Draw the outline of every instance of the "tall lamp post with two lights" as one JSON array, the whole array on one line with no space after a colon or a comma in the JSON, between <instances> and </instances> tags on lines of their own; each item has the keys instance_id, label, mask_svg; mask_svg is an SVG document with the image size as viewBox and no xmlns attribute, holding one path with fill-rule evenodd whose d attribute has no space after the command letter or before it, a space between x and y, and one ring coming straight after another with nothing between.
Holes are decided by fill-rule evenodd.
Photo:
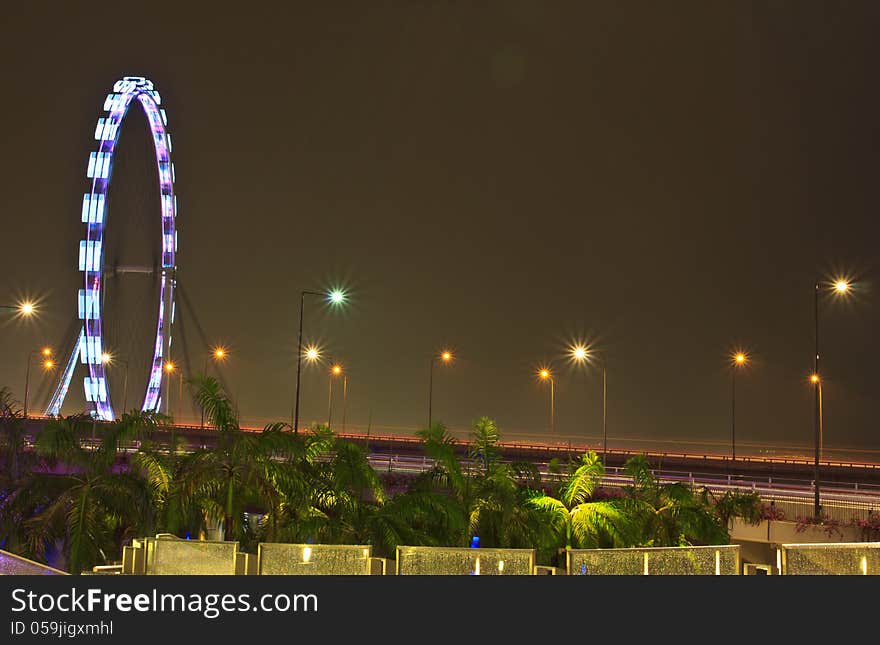
<instances>
[{"instance_id":1,"label":"tall lamp post with two lights","mask_svg":"<svg viewBox=\"0 0 880 645\"><path fill-rule=\"evenodd\" d=\"M301 291L301 297L299 317L299 326L297 350L297 361L296 384L294 408L294 412L292 422L294 433L298 433L299 408L300 404L300 386L301 368L303 353L302 341L303 329L304 304L306 295L322 297L332 306L339 306L345 303L347 296L344 290L337 289L327 292L321 292L305 290Z\"/></svg>"},{"instance_id":2,"label":"tall lamp post with two lights","mask_svg":"<svg viewBox=\"0 0 880 645\"><path fill-rule=\"evenodd\" d=\"M40 355L43 357L42 366L46 372L50 370L54 367L54 362L51 357L53 353L50 347L44 347L43 349L31 351L28 355L26 370L25 390L23 408L24 419L28 417L29 383L30 368L34 357Z\"/></svg>"},{"instance_id":3,"label":"tall lamp post with two lights","mask_svg":"<svg viewBox=\"0 0 880 645\"><path fill-rule=\"evenodd\" d=\"M822 289L822 281L816 281L814 285L814 338L815 342L814 369L810 377L810 381L814 388L814 518L821 519L820 486L820 448L822 441L822 383L823 379L820 371L819 362L820 355L819 348L819 302ZM839 278L830 283L830 290L833 296L844 297L851 293L851 282L845 278Z\"/></svg>"}]
</instances>

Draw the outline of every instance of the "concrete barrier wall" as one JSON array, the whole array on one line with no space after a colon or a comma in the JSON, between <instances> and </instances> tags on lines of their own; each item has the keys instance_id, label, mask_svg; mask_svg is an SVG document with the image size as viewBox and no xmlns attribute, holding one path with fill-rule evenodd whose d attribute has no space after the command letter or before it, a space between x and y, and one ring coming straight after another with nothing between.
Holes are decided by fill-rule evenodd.
<instances>
[{"instance_id":1,"label":"concrete barrier wall","mask_svg":"<svg viewBox=\"0 0 880 645\"><path fill-rule=\"evenodd\" d=\"M234 575L236 571L236 555L238 551L238 542L216 542L189 540L154 538L143 539L146 547L146 575Z\"/></svg>"},{"instance_id":2,"label":"concrete barrier wall","mask_svg":"<svg viewBox=\"0 0 880 645\"><path fill-rule=\"evenodd\" d=\"M0 575L68 575L68 573L33 561L15 554L0 550Z\"/></svg>"},{"instance_id":3,"label":"concrete barrier wall","mask_svg":"<svg viewBox=\"0 0 880 645\"><path fill-rule=\"evenodd\" d=\"M736 545L722 545L718 546L622 548L608 549L567 549L567 574L572 575L737 575L741 574L740 559L740 547Z\"/></svg>"},{"instance_id":4,"label":"concrete barrier wall","mask_svg":"<svg viewBox=\"0 0 880 645\"><path fill-rule=\"evenodd\" d=\"M535 550L531 549L456 548L452 547L418 547L402 546L397 548L397 575L534 575Z\"/></svg>"},{"instance_id":5,"label":"concrete barrier wall","mask_svg":"<svg viewBox=\"0 0 880 645\"><path fill-rule=\"evenodd\" d=\"M783 575L880 575L880 542L858 542L856 543L807 544L782 544L778 549L778 567Z\"/></svg>"},{"instance_id":6,"label":"concrete barrier wall","mask_svg":"<svg viewBox=\"0 0 880 645\"><path fill-rule=\"evenodd\" d=\"M371 545L326 545L304 544L262 543L258 545L257 564L257 574L262 575L370 575Z\"/></svg>"}]
</instances>

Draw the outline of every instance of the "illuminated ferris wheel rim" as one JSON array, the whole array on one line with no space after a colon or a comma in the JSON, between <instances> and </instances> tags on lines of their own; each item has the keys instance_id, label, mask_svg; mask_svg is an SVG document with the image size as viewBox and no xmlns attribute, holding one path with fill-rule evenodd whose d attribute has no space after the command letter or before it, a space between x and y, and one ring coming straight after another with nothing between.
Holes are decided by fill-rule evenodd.
<instances>
[{"instance_id":1,"label":"illuminated ferris wheel rim","mask_svg":"<svg viewBox=\"0 0 880 645\"><path fill-rule=\"evenodd\" d=\"M177 240L176 225L177 205L174 190L175 173L171 157L171 139L167 129L167 114L161 106L161 98L149 79L127 76L116 82L103 103L104 113L98 120L94 135L98 149L90 153L86 176L91 181L90 191L83 195L82 220L86 228L85 239L79 243L79 269L84 273L84 287L78 293L79 317L83 323L77 343L67 364L67 368L47 410L48 414L58 415L70 382L78 353L82 363L88 364L89 374L84 380L85 399L94 404L94 414L98 419L113 420L115 416L111 401L104 361L105 350L101 307L104 271L104 255L103 251L107 198L112 172L113 161L121 126L134 100L140 103L147 117L153 141L158 171L161 209L162 252L160 289L156 332L150 374L142 407L143 412L158 411L161 401L163 361L170 351L174 304Z\"/></svg>"}]
</instances>

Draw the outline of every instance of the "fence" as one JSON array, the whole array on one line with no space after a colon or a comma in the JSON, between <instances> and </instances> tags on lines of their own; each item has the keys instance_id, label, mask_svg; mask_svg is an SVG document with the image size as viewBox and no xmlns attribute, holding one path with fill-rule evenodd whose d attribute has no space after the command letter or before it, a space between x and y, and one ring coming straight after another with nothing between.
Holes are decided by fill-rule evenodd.
<instances>
[{"instance_id":1,"label":"fence","mask_svg":"<svg viewBox=\"0 0 880 645\"><path fill-rule=\"evenodd\" d=\"M304 544L259 543L257 555L257 574L262 575L369 575L372 547L367 545L326 545Z\"/></svg>"},{"instance_id":2,"label":"fence","mask_svg":"<svg viewBox=\"0 0 880 645\"><path fill-rule=\"evenodd\" d=\"M569 575L739 575L741 570L740 563L740 547L736 545L717 546L623 548L609 549L567 549L566 554L566 570Z\"/></svg>"},{"instance_id":3,"label":"fence","mask_svg":"<svg viewBox=\"0 0 880 645\"><path fill-rule=\"evenodd\" d=\"M534 575L535 549L511 549L399 546L396 555L397 566L396 570L398 575Z\"/></svg>"},{"instance_id":4,"label":"fence","mask_svg":"<svg viewBox=\"0 0 880 645\"><path fill-rule=\"evenodd\" d=\"M65 572L33 561L23 557L6 551L0 550L0 575L69 575Z\"/></svg>"},{"instance_id":5,"label":"fence","mask_svg":"<svg viewBox=\"0 0 880 645\"><path fill-rule=\"evenodd\" d=\"M880 575L880 542L868 543L795 544L782 544L777 550L777 567L782 575Z\"/></svg>"}]
</instances>

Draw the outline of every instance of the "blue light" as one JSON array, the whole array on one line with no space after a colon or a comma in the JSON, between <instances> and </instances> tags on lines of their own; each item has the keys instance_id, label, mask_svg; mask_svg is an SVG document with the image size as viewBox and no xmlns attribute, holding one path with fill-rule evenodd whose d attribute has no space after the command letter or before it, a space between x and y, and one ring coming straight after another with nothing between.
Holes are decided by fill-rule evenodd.
<instances>
[{"instance_id":1,"label":"blue light","mask_svg":"<svg viewBox=\"0 0 880 645\"><path fill-rule=\"evenodd\" d=\"M470 546L470 548L479 548L480 539L479 536L472 536Z\"/></svg>"},{"instance_id":2,"label":"blue light","mask_svg":"<svg viewBox=\"0 0 880 645\"><path fill-rule=\"evenodd\" d=\"M95 272L100 271L101 263L101 242L93 241L83 240L80 242L79 265L80 271L84 271Z\"/></svg>"}]
</instances>

